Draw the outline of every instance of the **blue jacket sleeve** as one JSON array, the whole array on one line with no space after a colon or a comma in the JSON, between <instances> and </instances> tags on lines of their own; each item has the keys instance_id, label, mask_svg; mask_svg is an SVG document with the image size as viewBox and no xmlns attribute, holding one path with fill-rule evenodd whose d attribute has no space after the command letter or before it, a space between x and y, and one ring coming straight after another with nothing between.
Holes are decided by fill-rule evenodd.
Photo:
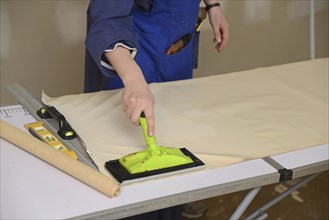
<instances>
[{"instance_id":1,"label":"blue jacket sleeve","mask_svg":"<svg viewBox=\"0 0 329 220\"><path fill-rule=\"evenodd\" d=\"M138 49L138 34L133 29L133 21L130 15L134 2L133 0L122 0L118 1L110 0L91 0L88 10L87 35L85 44L88 51L94 61L102 73L110 77L112 75L116 73L100 64L105 50L113 48L115 44L119 42L123 43L129 47Z\"/></svg>"}]
</instances>

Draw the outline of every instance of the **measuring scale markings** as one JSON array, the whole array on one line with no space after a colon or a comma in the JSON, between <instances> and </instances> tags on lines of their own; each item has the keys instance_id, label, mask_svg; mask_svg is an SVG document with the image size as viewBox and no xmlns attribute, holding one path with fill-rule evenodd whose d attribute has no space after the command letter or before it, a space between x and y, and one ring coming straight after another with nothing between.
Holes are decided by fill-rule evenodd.
<instances>
[{"instance_id":1,"label":"measuring scale markings","mask_svg":"<svg viewBox=\"0 0 329 220\"><path fill-rule=\"evenodd\" d=\"M6 109L6 108L0 110L1 119L2 117L6 118L10 118L14 116L15 115L30 115L28 111L23 107L13 107L9 108Z\"/></svg>"}]
</instances>

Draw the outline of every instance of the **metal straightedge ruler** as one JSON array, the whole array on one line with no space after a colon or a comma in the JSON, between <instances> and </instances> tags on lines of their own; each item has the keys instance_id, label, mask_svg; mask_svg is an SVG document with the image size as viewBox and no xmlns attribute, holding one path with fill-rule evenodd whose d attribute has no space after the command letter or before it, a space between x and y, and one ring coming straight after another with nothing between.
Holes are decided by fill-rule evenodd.
<instances>
[{"instance_id":1,"label":"metal straightedge ruler","mask_svg":"<svg viewBox=\"0 0 329 220\"><path fill-rule=\"evenodd\" d=\"M60 137L57 133L58 129L59 129L59 125L57 120L52 118L50 119L43 119L38 116L37 112L40 108L45 106L41 102L22 86L19 84L15 84L11 85L6 85L5 87L8 92L16 99L18 103L22 105L22 106L17 105L12 108L1 108L1 118L7 119L15 117L22 117L31 115L35 120L43 122L44 126L63 143L66 147L75 152L77 156L79 161L87 165L96 170L98 170L97 166L90 157L85 148L81 139L77 137L71 140L65 140Z\"/></svg>"}]
</instances>

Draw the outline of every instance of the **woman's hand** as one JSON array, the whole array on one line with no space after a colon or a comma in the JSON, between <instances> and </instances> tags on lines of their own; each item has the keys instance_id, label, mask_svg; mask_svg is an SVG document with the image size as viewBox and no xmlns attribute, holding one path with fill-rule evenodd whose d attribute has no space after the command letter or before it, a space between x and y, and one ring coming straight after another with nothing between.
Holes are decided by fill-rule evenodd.
<instances>
[{"instance_id":1,"label":"woman's hand","mask_svg":"<svg viewBox=\"0 0 329 220\"><path fill-rule=\"evenodd\" d=\"M220 7L216 6L218 7L213 7L208 10L209 17L209 21L211 25L213 30L215 46L217 51L220 52L225 48L228 43L229 39L229 26L227 21L225 17L220 8Z\"/></svg>"},{"instance_id":2,"label":"woman's hand","mask_svg":"<svg viewBox=\"0 0 329 220\"><path fill-rule=\"evenodd\" d=\"M123 91L122 104L123 111L125 112L127 118L129 118L131 122L137 126L139 123L139 117L143 111L148 125L148 132L149 136L153 136L155 127L154 114L154 97L144 79L144 82L137 82L137 81L130 83L126 83Z\"/></svg>"}]
</instances>

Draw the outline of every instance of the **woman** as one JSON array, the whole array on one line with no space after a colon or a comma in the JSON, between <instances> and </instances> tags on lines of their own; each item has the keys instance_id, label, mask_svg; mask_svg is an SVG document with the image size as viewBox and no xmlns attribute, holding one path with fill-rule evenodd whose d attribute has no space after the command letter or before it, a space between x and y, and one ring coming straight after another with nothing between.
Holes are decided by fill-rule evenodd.
<instances>
[{"instance_id":1,"label":"woman","mask_svg":"<svg viewBox=\"0 0 329 220\"><path fill-rule=\"evenodd\" d=\"M155 127L154 112L154 98L147 83L172 81L192 78L193 66L193 56L195 26L198 16L200 0L91 0L88 11L85 70L85 92L91 92L106 89L114 89L123 88L122 108L128 118L133 124L138 125L140 114L144 112L148 125L148 135L153 136ZM220 8L219 2L215 0L204 0L209 16L209 20L213 29L215 46L218 52L223 50L229 40L228 24ZM174 208L153 212L152 218L143 217L140 219L161 219L162 215L169 219L175 219L180 216L181 206ZM184 46L181 50L174 54L167 52L171 45L183 37L184 41Z\"/></svg>"}]
</instances>

